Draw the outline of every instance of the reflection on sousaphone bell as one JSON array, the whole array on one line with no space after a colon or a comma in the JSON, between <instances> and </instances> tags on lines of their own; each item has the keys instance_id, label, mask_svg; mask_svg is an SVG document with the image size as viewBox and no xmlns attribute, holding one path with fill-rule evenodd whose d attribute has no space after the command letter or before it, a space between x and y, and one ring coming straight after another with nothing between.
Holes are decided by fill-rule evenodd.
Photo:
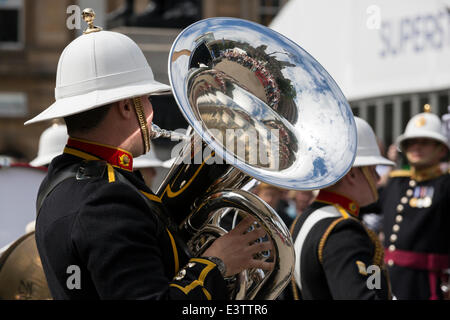
<instances>
[{"instance_id":1,"label":"reflection on sousaphone bell","mask_svg":"<svg viewBox=\"0 0 450 320\"><path fill-rule=\"evenodd\" d=\"M34 232L30 232L17 240L0 256L0 300L47 300L52 299L47 283L36 244Z\"/></svg>"},{"instance_id":2,"label":"reflection on sousaphone bell","mask_svg":"<svg viewBox=\"0 0 450 320\"><path fill-rule=\"evenodd\" d=\"M175 98L187 121L218 156L254 178L282 188L301 190L320 189L333 184L350 169L356 154L356 128L349 104L338 86L324 68L308 53L290 40L270 29L249 21L231 18L213 18L200 21L183 30L173 44L169 57L169 77ZM243 139L248 141L241 151L229 147L243 143ZM262 156L261 160L251 161L254 155ZM247 135L235 134L241 130Z\"/></svg>"},{"instance_id":3,"label":"reflection on sousaphone bell","mask_svg":"<svg viewBox=\"0 0 450 320\"><path fill-rule=\"evenodd\" d=\"M273 259L275 267L272 272L252 267L226 281L230 299L275 299L290 280L295 260L292 239L283 221L271 207L255 195L241 189L254 179L285 189L307 190L324 188L335 183L351 169L356 153L356 127L351 109L336 83L321 65L305 51L290 40L268 28L246 20L230 18L212 18L196 22L181 32L173 44L169 56L169 77L173 94L185 118L191 127L190 143L185 144L157 192L157 196L168 210L173 213L191 252L195 256L201 255L213 240L231 230L223 222L227 215L233 214L231 227L241 218L251 215L266 232L273 249L266 255L259 255L258 260Z\"/></svg>"}]
</instances>

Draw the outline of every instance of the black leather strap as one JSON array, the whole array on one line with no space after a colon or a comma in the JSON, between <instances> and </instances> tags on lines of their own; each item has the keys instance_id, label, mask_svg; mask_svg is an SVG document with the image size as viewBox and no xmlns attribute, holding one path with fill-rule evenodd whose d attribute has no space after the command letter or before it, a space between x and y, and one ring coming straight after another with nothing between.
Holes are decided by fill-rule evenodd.
<instances>
[{"instance_id":1,"label":"black leather strap","mask_svg":"<svg viewBox=\"0 0 450 320\"><path fill-rule=\"evenodd\" d=\"M101 177L104 173L107 165L106 161L93 160L95 161L84 161L81 163L77 163L67 167L60 171L51 178L53 179L48 179L40 186L36 203L36 210L37 216L44 201L53 190L61 183L66 180L71 178L75 178L78 180L82 180L89 179L95 177Z\"/></svg>"},{"instance_id":2,"label":"black leather strap","mask_svg":"<svg viewBox=\"0 0 450 320\"><path fill-rule=\"evenodd\" d=\"M78 162L76 165L69 166L64 170L55 175L51 180L47 180L40 186L36 202L36 213L38 217L40 209L44 201L47 197L59 184L68 179L75 177L77 172L80 165Z\"/></svg>"}]
</instances>

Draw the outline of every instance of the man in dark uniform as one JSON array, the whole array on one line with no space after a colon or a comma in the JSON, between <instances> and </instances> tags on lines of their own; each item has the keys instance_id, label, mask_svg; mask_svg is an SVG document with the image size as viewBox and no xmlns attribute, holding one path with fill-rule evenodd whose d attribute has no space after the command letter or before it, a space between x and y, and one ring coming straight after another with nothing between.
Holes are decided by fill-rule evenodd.
<instances>
[{"instance_id":1,"label":"man in dark uniform","mask_svg":"<svg viewBox=\"0 0 450 320\"><path fill-rule=\"evenodd\" d=\"M377 201L377 194L376 183L379 177L375 170L375 166L379 164L392 165L394 164L380 155L375 136L368 123L359 118L355 118L357 128L358 142L356 158L351 170L334 185L320 191L314 202L302 215L298 216L291 227L291 231L295 242L295 250L296 254L294 296L305 299L390 299L389 281L385 273L383 259L383 248L376 235L362 224L359 215L359 207Z\"/></svg>"},{"instance_id":2,"label":"man in dark uniform","mask_svg":"<svg viewBox=\"0 0 450 320\"><path fill-rule=\"evenodd\" d=\"M449 268L450 238L450 175L441 171L440 164L448 153L448 141L442 130L440 118L430 112L428 104L425 112L414 116L408 123L404 134L397 139L397 143L401 151L405 154L411 170L397 170L390 173L390 180L380 195L379 208L384 216L383 221L383 230L385 237L385 260L388 265L391 278L393 294L399 299L442 299L442 294L440 288L443 270Z\"/></svg>"},{"instance_id":3,"label":"man in dark uniform","mask_svg":"<svg viewBox=\"0 0 450 320\"><path fill-rule=\"evenodd\" d=\"M172 221L171 216L147 186L140 175L133 173L133 158L150 151L149 128L153 117L153 107L147 96L170 93L170 87L154 80L152 71L139 47L129 38L119 33L104 31L92 25L92 18L89 29L66 47L60 58L57 71L56 102L27 123L63 117L66 122L69 138L63 154L52 161L46 178L40 188L37 204L36 240L51 293L55 299L224 299L228 297L224 278L250 267L270 269L273 264L254 259L255 253L269 249L269 243L258 244L253 241L265 235L261 228L246 232L253 222L247 218L231 232L219 238L198 258L191 258Z\"/></svg>"}]
</instances>

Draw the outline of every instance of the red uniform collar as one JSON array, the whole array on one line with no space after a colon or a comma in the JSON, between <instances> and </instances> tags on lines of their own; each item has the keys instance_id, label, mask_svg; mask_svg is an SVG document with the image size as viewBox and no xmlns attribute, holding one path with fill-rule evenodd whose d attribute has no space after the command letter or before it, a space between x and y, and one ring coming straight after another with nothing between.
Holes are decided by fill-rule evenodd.
<instances>
[{"instance_id":1,"label":"red uniform collar","mask_svg":"<svg viewBox=\"0 0 450 320\"><path fill-rule=\"evenodd\" d=\"M352 216L357 217L359 216L359 206L356 202L351 199L339 194L329 191L324 190L320 190L320 191L315 201L321 202L334 205L336 204L340 206L352 215Z\"/></svg>"},{"instance_id":2,"label":"red uniform collar","mask_svg":"<svg viewBox=\"0 0 450 320\"><path fill-rule=\"evenodd\" d=\"M87 160L97 160L101 159L106 161L113 166L129 171L133 171L133 159L132 155L128 151L118 148L90 141L73 138L69 138L65 150L64 148L64 153L71 154Z\"/></svg>"}]
</instances>

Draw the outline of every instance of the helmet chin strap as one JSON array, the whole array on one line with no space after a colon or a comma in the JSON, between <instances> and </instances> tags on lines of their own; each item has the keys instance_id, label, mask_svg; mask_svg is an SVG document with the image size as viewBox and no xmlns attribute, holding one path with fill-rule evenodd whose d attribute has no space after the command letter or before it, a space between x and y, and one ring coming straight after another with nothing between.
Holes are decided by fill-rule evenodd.
<instances>
[{"instance_id":1,"label":"helmet chin strap","mask_svg":"<svg viewBox=\"0 0 450 320\"><path fill-rule=\"evenodd\" d=\"M364 167L360 167L362 172L366 179L369 185L375 200L374 201L374 202L378 200L379 196L376 184L368 166L362 166Z\"/></svg>"},{"instance_id":2,"label":"helmet chin strap","mask_svg":"<svg viewBox=\"0 0 450 320\"><path fill-rule=\"evenodd\" d=\"M150 150L150 136L149 129L147 123L140 96L132 99L139 124L141 132L145 150L144 154L149 152Z\"/></svg>"}]
</instances>

